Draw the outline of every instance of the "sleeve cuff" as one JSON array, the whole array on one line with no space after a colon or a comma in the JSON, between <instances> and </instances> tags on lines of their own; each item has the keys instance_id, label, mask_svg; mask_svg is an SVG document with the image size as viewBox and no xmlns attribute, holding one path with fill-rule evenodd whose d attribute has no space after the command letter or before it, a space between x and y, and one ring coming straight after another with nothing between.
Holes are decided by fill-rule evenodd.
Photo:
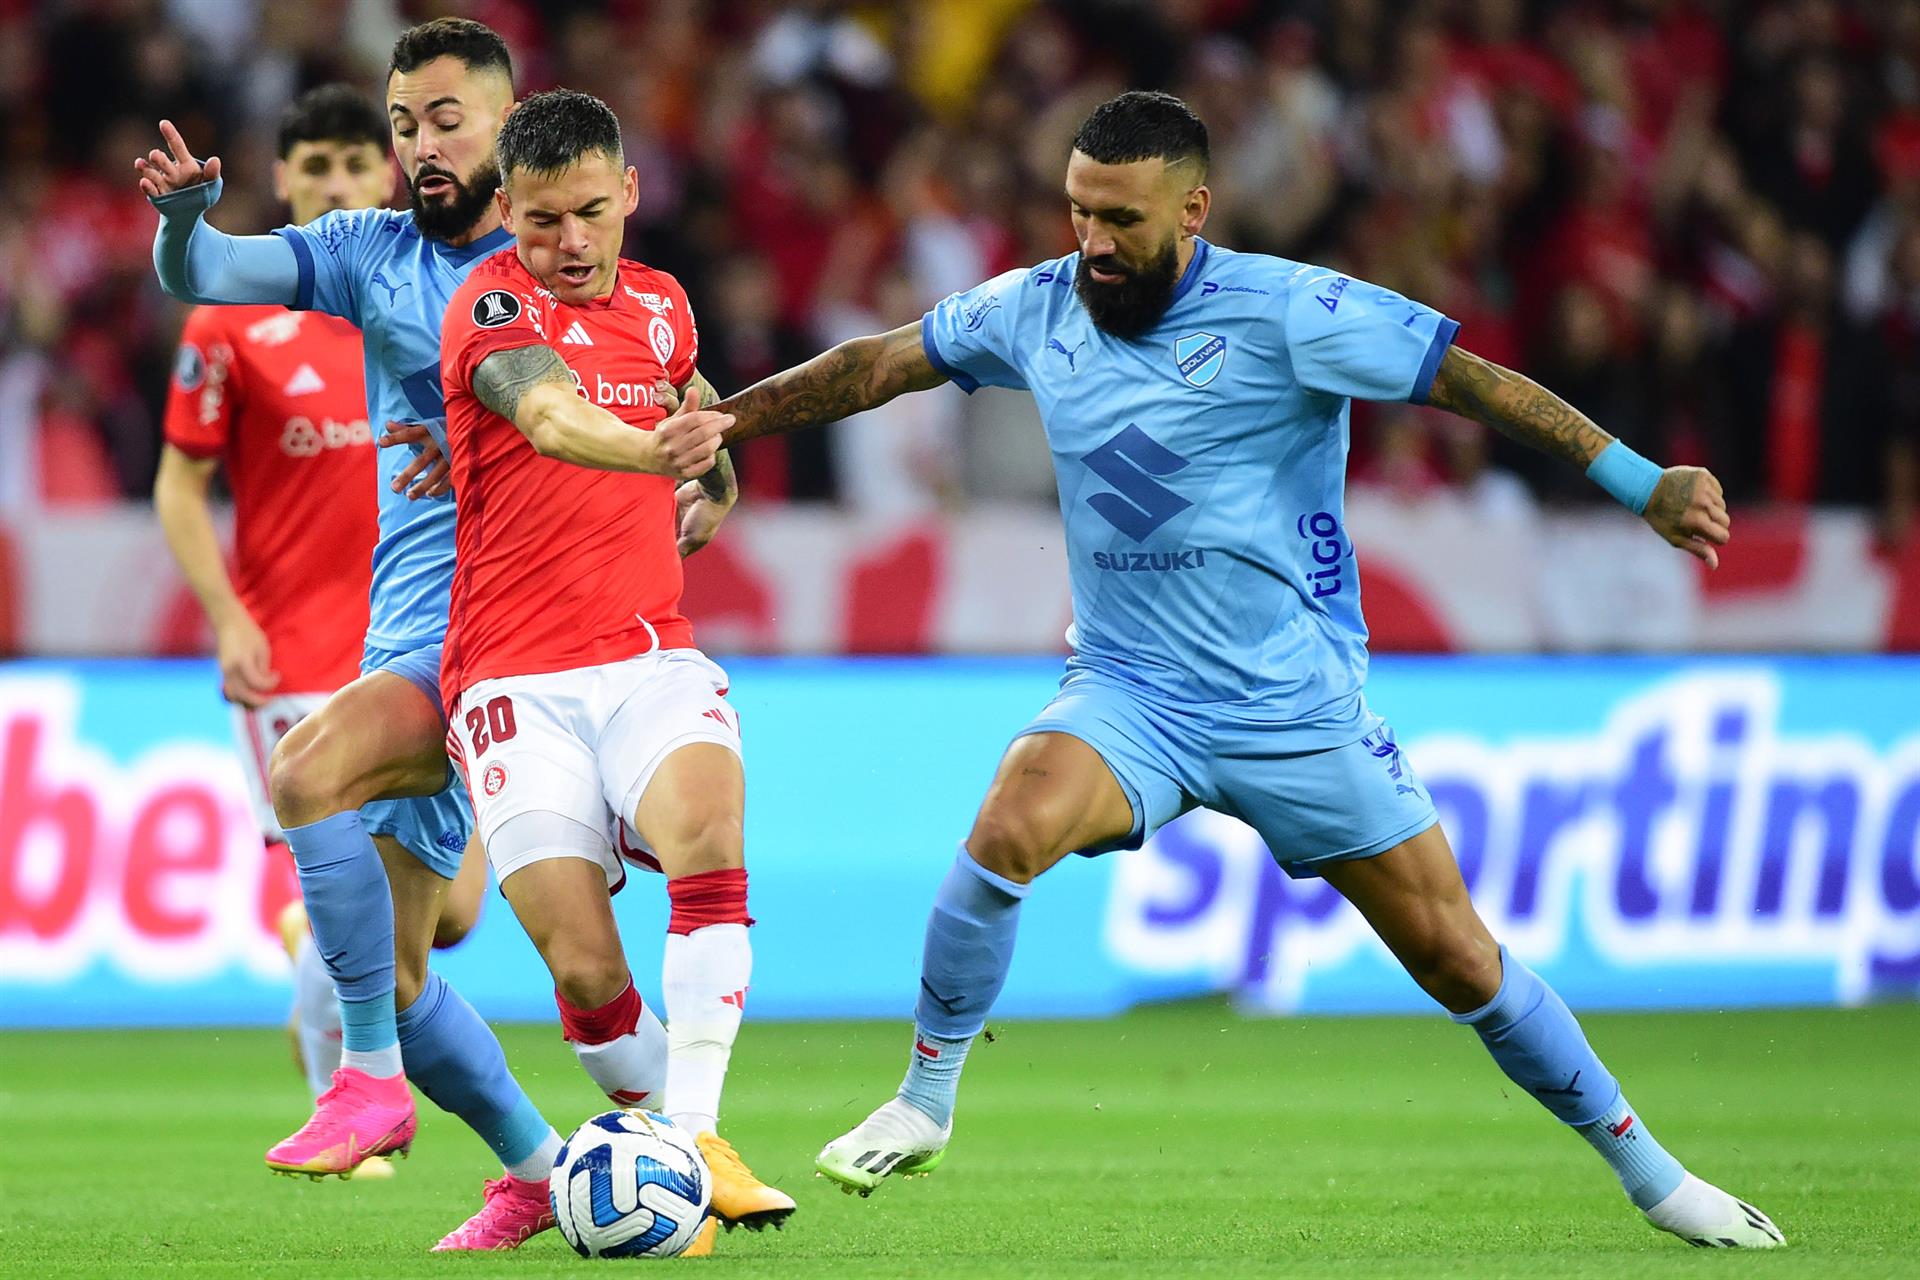
<instances>
[{"instance_id":1,"label":"sleeve cuff","mask_svg":"<svg viewBox=\"0 0 1920 1280\"><path fill-rule=\"evenodd\" d=\"M198 461L206 461L217 460L223 456L225 449L223 443L183 439L168 433L163 438L165 443L181 453Z\"/></svg>"},{"instance_id":2,"label":"sleeve cuff","mask_svg":"<svg viewBox=\"0 0 1920 1280\"><path fill-rule=\"evenodd\" d=\"M941 355L936 346L933 335L933 314L929 313L923 318L921 336L923 350L931 365L940 373L968 394L972 394L981 385L975 378L951 366Z\"/></svg>"},{"instance_id":3,"label":"sleeve cuff","mask_svg":"<svg viewBox=\"0 0 1920 1280\"><path fill-rule=\"evenodd\" d=\"M313 309L315 271L311 247L295 227L280 227L274 233L291 245L296 261L298 274L295 298L291 309L302 311Z\"/></svg>"},{"instance_id":4,"label":"sleeve cuff","mask_svg":"<svg viewBox=\"0 0 1920 1280\"><path fill-rule=\"evenodd\" d=\"M1447 349L1453 342L1459 328L1458 321L1442 316L1415 378L1408 402L1417 405L1427 405L1437 371Z\"/></svg>"}]
</instances>

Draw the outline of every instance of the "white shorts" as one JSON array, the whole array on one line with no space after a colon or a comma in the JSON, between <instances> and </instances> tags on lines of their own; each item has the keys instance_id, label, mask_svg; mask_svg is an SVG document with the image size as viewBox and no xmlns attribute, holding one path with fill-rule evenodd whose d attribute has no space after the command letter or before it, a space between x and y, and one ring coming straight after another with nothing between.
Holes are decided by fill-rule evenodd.
<instances>
[{"instance_id":1,"label":"white shorts","mask_svg":"<svg viewBox=\"0 0 1920 1280\"><path fill-rule=\"evenodd\" d=\"M278 744L296 724L322 706L331 695L326 693L304 693L279 696L256 708L249 708L236 703L230 705L235 740L253 813L264 838L270 843L283 843L285 838L271 804L269 782L271 756Z\"/></svg>"},{"instance_id":2,"label":"white shorts","mask_svg":"<svg viewBox=\"0 0 1920 1280\"><path fill-rule=\"evenodd\" d=\"M581 857L601 863L611 889L624 882L626 862L658 871L658 864L629 823L652 777L670 753L692 743L711 742L741 754L737 713L724 701L729 679L721 668L696 649L657 650L620 662L558 672L483 680L462 692L449 719L449 750L466 774L479 832L498 882L530 863L557 857Z\"/></svg>"}]
</instances>

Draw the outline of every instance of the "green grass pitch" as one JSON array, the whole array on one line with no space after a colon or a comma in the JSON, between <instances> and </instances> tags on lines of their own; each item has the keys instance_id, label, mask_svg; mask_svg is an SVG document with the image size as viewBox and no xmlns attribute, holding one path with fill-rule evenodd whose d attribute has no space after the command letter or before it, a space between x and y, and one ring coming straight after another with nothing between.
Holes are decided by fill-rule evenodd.
<instances>
[{"instance_id":1,"label":"green grass pitch","mask_svg":"<svg viewBox=\"0 0 1920 1280\"><path fill-rule=\"evenodd\" d=\"M1150 1009L1105 1022L1002 1024L971 1056L953 1152L940 1172L857 1199L810 1175L812 1153L894 1089L907 1049L901 1024L748 1024L734 1058L725 1129L760 1174L794 1192L801 1209L784 1233L724 1235L711 1262L587 1263L550 1232L513 1255L438 1257L425 1250L474 1208L490 1162L477 1138L424 1103L416 1152L391 1182L317 1183L268 1177L260 1152L305 1117L305 1101L281 1037L264 1031L0 1032L0 1272L10 1276L458 1277L588 1275L591 1268L698 1267L715 1276L1634 1276L1920 1276L1920 1122L1913 1102L1920 1010L1906 1005L1843 1011L1589 1016L1587 1029L1656 1134L1697 1172L1764 1207L1789 1235L1789 1248L1765 1255L1698 1251L1648 1229L1586 1146L1503 1080L1471 1034L1440 1019L1245 1019L1210 1003ZM553 1028L506 1027L502 1039L525 1084L563 1130L602 1108Z\"/></svg>"}]
</instances>

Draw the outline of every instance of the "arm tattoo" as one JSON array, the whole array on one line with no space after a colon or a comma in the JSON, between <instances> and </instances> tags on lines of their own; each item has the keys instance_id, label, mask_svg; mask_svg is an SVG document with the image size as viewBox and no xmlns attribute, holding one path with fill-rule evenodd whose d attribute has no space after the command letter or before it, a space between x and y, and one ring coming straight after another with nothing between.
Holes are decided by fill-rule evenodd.
<instances>
[{"instance_id":1,"label":"arm tattoo","mask_svg":"<svg viewBox=\"0 0 1920 1280\"><path fill-rule=\"evenodd\" d=\"M723 449L717 453L713 466L698 479L704 498L720 505L730 505L737 497L737 485L733 464L727 451ZM683 401L688 394L697 391L703 408L713 409L720 398L715 388L696 368L690 381L680 389Z\"/></svg>"},{"instance_id":2,"label":"arm tattoo","mask_svg":"<svg viewBox=\"0 0 1920 1280\"><path fill-rule=\"evenodd\" d=\"M1528 378L1452 346L1443 357L1429 394L1428 403L1495 429L1513 439L1560 458L1584 470L1614 438L1558 396Z\"/></svg>"},{"instance_id":3,"label":"arm tattoo","mask_svg":"<svg viewBox=\"0 0 1920 1280\"><path fill-rule=\"evenodd\" d=\"M886 333L850 340L801 365L764 380L717 406L737 419L725 438L731 444L769 434L790 432L834 421L881 405L903 393L931 388L949 379L930 362L921 342L921 321Z\"/></svg>"},{"instance_id":4,"label":"arm tattoo","mask_svg":"<svg viewBox=\"0 0 1920 1280\"><path fill-rule=\"evenodd\" d=\"M473 389L476 397L489 409L510 421L517 422L517 412L521 399L528 390L541 383L556 382L572 388L573 378L558 353L551 347L535 344L496 352L484 359L473 374Z\"/></svg>"}]
</instances>

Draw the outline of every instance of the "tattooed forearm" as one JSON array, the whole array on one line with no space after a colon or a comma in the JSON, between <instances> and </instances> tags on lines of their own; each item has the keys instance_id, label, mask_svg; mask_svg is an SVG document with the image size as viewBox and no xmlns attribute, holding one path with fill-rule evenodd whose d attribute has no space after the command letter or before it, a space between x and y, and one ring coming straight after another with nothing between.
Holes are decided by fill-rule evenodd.
<instances>
[{"instance_id":1,"label":"tattooed forearm","mask_svg":"<svg viewBox=\"0 0 1920 1280\"><path fill-rule=\"evenodd\" d=\"M1488 426L1516 440L1560 458L1584 470L1614 438L1558 396L1528 378L1455 347L1449 347L1441 362L1427 402Z\"/></svg>"},{"instance_id":2,"label":"tattooed forearm","mask_svg":"<svg viewBox=\"0 0 1920 1280\"><path fill-rule=\"evenodd\" d=\"M473 387L476 397L492 411L516 423L521 400L528 390L541 383L558 382L571 388L573 380L559 354L548 346L536 344L500 351L486 357L474 372Z\"/></svg>"},{"instance_id":3,"label":"tattooed forearm","mask_svg":"<svg viewBox=\"0 0 1920 1280\"><path fill-rule=\"evenodd\" d=\"M723 449L717 454L714 466L698 478L703 495L709 501L729 507L737 499L738 491L733 464L727 451ZM712 384L696 369L691 379L680 391L683 401L689 395L697 392L700 406L713 408L720 398Z\"/></svg>"},{"instance_id":4,"label":"tattooed forearm","mask_svg":"<svg viewBox=\"0 0 1920 1280\"><path fill-rule=\"evenodd\" d=\"M724 438L729 445L769 434L790 432L834 421L881 405L903 393L931 388L948 380L929 360L922 345L920 321L883 334L850 340L801 365L760 382L716 406L737 419Z\"/></svg>"}]
</instances>

